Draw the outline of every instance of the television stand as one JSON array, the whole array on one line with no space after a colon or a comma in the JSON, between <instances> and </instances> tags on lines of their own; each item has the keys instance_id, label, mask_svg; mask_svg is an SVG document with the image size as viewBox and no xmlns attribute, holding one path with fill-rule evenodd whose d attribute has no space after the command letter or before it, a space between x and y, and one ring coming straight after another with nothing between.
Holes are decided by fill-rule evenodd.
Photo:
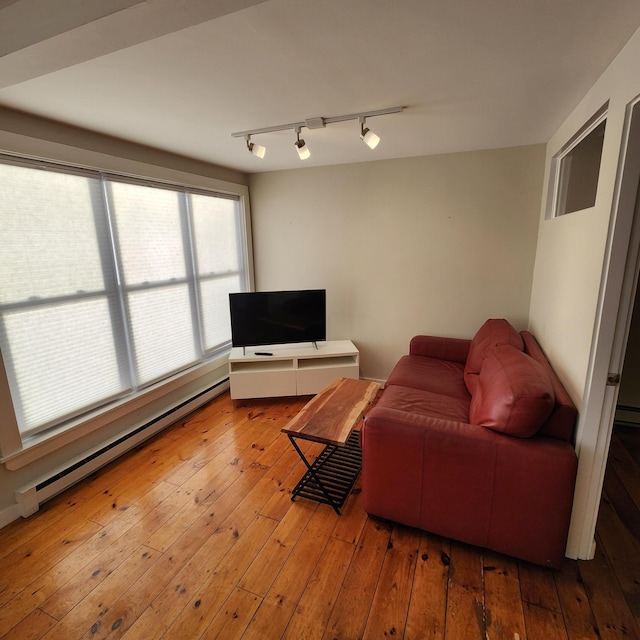
<instances>
[{"instance_id":1,"label":"television stand","mask_svg":"<svg viewBox=\"0 0 640 640\"><path fill-rule=\"evenodd\" d=\"M308 343L280 345L263 345L259 347L233 347L229 357L229 371L231 398L235 400L254 398L313 395L317 393L339 377L352 378L359 378L359 352L352 342L347 340L321 342L312 346ZM258 355L256 351L273 355Z\"/></svg>"}]
</instances>

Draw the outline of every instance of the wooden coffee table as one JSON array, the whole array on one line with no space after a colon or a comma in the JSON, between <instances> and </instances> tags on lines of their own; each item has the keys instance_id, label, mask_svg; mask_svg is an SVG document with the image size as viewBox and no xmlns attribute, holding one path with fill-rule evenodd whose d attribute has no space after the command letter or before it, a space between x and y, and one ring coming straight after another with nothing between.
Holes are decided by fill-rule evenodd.
<instances>
[{"instance_id":1,"label":"wooden coffee table","mask_svg":"<svg viewBox=\"0 0 640 640\"><path fill-rule=\"evenodd\" d=\"M299 496L331 505L338 515L360 472L361 466L361 452L358 439L358 432L354 430L367 408L373 401L380 386L377 382L346 378L338 378L314 397L283 429L306 466L307 471L292 491L292 500ZM324 444L325 448L312 464L307 460L297 443L296 438Z\"/></svg>"}]
</instances>

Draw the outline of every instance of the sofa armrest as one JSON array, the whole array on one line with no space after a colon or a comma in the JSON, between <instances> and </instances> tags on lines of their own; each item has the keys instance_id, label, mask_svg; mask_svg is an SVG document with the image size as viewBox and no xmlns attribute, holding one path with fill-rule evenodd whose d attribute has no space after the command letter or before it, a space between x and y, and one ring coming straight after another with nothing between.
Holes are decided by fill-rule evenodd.
<instances>
[{"instance_id":1,"label":"sofa armrest","mask_svg":"<svg viewBox=\"0 0 640 640\"><path fill-rule=\"evenodd\" d=\"M450 338L434 336L418 335L412 338L410 342L410 355L414 355L423 356L462 363L466 362L471 342L471 340L466 339Z\"/></svg>"}]
</instances>

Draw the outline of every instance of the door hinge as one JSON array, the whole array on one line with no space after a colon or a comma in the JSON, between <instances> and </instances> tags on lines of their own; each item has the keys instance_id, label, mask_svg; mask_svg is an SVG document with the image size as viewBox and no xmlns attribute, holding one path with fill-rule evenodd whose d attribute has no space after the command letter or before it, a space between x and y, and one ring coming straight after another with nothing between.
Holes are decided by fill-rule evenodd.
<instances>
[{"instance_id":1,"label":"door hinge","mask_svg":"<svg viewBox=\"0 0 640 640\"><path fill-rule=\"evenodd\" d=\"M605 383L609 386L616 386L620 384L621 376L619 373L609 373L607 377L607 383Z\"/></svg>"}]
</instances>

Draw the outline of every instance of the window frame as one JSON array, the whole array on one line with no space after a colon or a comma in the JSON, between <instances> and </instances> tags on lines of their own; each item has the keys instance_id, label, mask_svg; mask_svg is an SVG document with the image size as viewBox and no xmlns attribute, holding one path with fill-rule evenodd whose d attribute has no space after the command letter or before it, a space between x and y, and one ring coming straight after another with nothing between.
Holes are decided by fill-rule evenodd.
<instances>
[{"instance_id":1,"label":"window frame","mask_svg":"<svg viewBox=\"0 0 640 640\"><path fill-rule=\"evenodd\" d=\"M47 427L36 433L21 433L16 416L8 379L7 364L0 353L0 403L8 407L0 431L0 461L6 463L8 468L18 468L109 423L114 415L120 415L130 407L137 407L155 401L173 387L189 383L218 368L225 362L231 347L229 341L213 349L202 349L203 357L197 362L146 384L122 397L118 397L95 408L86 408L81 414L56 425ZM41 169L92 177L99 176L104 190L105 180L134 183L140 185L167 189L179 192L187 203L191 193L237 200L236 226L237 232L239 276L244 287L248 290L254 286L250 216L247 186L207 178L202 182L217 183L214 188L193 184L191 180L179 181L150 177L110 170L105 170L53 160L32 157L19 154L0 152L0 162ZM198 297L198 275L191 249L187 257L193 266L188 284ZM191 237L192 218L187 211L188 231ZM192 316L200 316L201 308L192 306ZM200 177L183 174L191 179ZM182 173L169 169L169 173ZM208 278L217 277L209 274Z\"/></svg>"},{"instance_id":2,"label":"window frame","mask_svg":"<svg viewBox=\"0 0 640 640\"><path fill-rule=\"evenodd\" d=\"M549 185L545 219L549 219L560 218L578 211L560 213L559 210L561 199L562 174L563 162L570 153L601 124L607 120L608 114L608 101L591 117L569 141L552 157L551 162L549 178ZM600 176L600 170L599 168L596 186L596 200ZM600 160L600 169L602 165L601 160L604 149L604 142Z\"/></svg>"}]
</instances>

